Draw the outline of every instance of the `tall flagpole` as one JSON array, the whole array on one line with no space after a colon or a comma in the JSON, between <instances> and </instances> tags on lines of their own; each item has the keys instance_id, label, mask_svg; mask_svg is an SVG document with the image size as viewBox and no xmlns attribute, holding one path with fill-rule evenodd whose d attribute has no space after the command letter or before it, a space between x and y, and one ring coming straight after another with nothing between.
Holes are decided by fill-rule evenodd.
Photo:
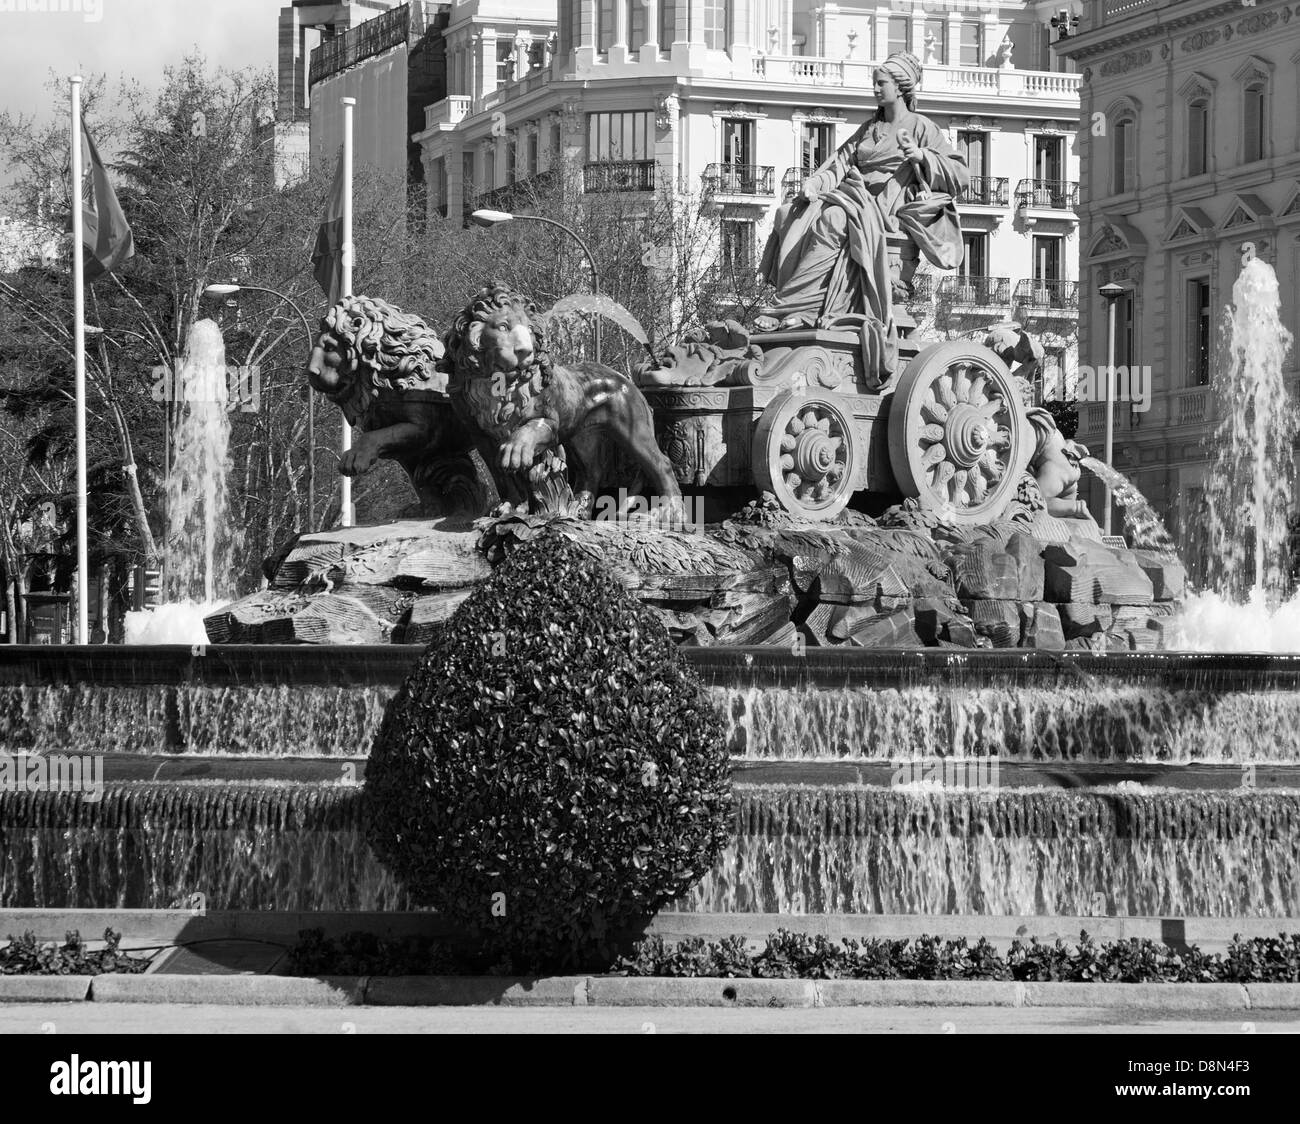
<instances>
[{"instance_id":1,"label":"tall flagpole","mask_svg":"<svg viewBox=\"0 0 1300 1124\"><path fill-rule=\"evenodd\" d=\"M343 111L343 184L341 296L352 295L353 249L352 201L353 187L353 109L357 99L350 97L341 97ZM341 476L341 526L348 527L352 525L352 500L351 477ZM341 429L341 452L346 453L351 447L351 425L344 417Z\"/></svg>"},{"instance_id":2,"label":"tall flagpole","mask_svg":"<svg viewBox=\"0 0 1300 1124\"><path fill-rule=\"evenodd\" d=\"M81 76L74 76L70 78L72 213L73 224L71 257L74 295L75 409L76 455L76 531L77 553L76 580L77 594L75 643L86 644L88 636L88 607L87 482L84 287L83 253L84 241L84 221L82 197L82 175Z\"/></svg>"}]
</instances>

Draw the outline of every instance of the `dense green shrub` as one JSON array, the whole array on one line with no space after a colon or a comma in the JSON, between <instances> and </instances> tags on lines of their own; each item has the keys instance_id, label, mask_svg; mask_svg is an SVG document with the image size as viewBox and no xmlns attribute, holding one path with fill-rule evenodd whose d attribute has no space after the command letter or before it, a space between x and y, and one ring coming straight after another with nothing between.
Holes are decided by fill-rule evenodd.
<instances>
[{"instance_id":1,"label":"dense green shrub","mask_svg":"<svg viewBox=\"0 0 1300 1124\"><path fill-rule=\"evenodd\" d=\"M0 946L0 975L93 975L109 973L143 973L149 965L152 956L131 956L120 951L121 934L106 928L104 936L105 948L90 951L77 930L67 932L62 946L51 942L39 942L30 930L16 940L10 934L7 944Z\"/></svg>"},{"instance_id":2,"label":"dense green shrub","mask_svg":"<svg viewBox=\"0 0 1300 1124\"><path fill-rule=\"evenodd\" d=\"M478 934L486 950L515 956L518 968L609 963L608 937L637 923L680 895L713 866L730 833L732 815L729 771L721 717L681 658L657 615L630 596L606 568L551 531L518 545L446 622L386 714L365 775L367 834L374 851L417 900Z\"/></svg>"}]
</instances>

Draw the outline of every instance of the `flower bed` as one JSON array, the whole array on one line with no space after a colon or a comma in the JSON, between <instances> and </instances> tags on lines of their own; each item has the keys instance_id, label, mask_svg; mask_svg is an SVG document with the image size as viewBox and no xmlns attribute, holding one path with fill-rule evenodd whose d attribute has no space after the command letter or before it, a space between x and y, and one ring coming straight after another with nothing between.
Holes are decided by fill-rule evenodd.
<instances>
[{"instance_id":1,"label":"flower bed","mask_svg":"<svg viewBox=\"0 0 1300 1124\"><path fill-rule=\"evenodd\" d=\"M0 975L30 975L87 976L115 973L139 974L145 972L153 955L133 956L120 951L121 934L107 928L104 935L105 948L90 950L77 931L67 932L62 946L51 942L39 942L30 931L17 940L10 935L6 944L0 946Z\"/></svg>"},{"instance_id":2,"label":"flower bed","mask_svg":"<svg viewBox=\"0 0 1300 1124\"><path fill-rule=\"evenodd\" d=\"M1077 943L1058 940L1053 944L1015 939L1004 956L983 937L972 946L963 939L945 940L935 937L833 941L825 937L779 930L768 936L762 950L749 950L743 937L733 936L716 941L694 938L671 944L658 937L647 938L611 967L611 974L644 977L752 978L1127 983L1184 982L1227 983L1300 982L1300 934L1233 939L1226 954L1205 954L1194 946L1178 949L1147 939L1097 942L1083 931ZM513 966L509 961L467 956L428 939L385 940L367 933L350 933L336 940L325 938L322 930L306 930L289 953L289 974L301 976L375 976L511 974Z\"/></svg>"}]
</instances>

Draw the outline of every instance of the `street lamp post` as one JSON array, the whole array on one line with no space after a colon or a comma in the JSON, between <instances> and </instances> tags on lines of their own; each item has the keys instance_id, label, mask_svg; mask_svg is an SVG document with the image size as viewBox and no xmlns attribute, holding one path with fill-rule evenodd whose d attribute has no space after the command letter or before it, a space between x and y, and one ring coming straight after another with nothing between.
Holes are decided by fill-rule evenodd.
<instances>
[{"instance_id":1,"label":"street lamp post","mask_svg":"<svg viewBox=\"0 0 1300 1124\"><path fill-rule=\"evenodd\" d=\"M481 209L470 213L470 221L479 226L488 228L511 221L534 221L558 228L572 237L578 244L586 257L592 276L593 295L600 295L599 273L595 258L588 244L578 233L566 225L544 216L513 213L486 209ZM597 311L593 316L593 336L594 358L597 363L601 363L601 332L600 315Z\"/></svg>"},{"instance_id":2,"label":"street lamp post","mask_svg":"<svg viewBox=\"0 0 1300 1124\"><path fill-rule=\"evenodd\" d=\"M1099 293L1108 305L1108 360L1106 386L1106 422L1104 459L1108 468L1113 468L1113 420L1116 335L1116 302L1125 290L1118 284L1111 282L1100 287ZM1103 533L1109 537L1112 527L1112 495L1109 480L1105 485L1105 505Z\"/></svg>"},{"instance_id":3,"label":"street lamp post","mask_svg":"<svg viewBox=\"0 0 1300 1124\"><path fill-rule=\"evenodd\" d=\"M275 290L262 286L234 284L211 284L205 287L205 294L216 296L232 295L244 291L265 293L275 297L294 310L302 322L307 336L309 352L314 345L314 337L308 319L295 302L285 295ZM315 400L313 391L308 386L307 441L309 453L307 469L308 509L307 532L314 530L316 480L315 465Z\"/></svg>"}]
</instances>

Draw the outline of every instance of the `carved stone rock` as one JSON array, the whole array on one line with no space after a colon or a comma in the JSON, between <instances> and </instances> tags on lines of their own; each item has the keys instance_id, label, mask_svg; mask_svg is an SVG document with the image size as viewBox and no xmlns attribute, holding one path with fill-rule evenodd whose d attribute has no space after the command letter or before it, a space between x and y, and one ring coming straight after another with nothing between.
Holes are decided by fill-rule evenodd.
<instances>
[{"instance_id":1,"label":"carved stone rock","mask_svg":"<svg viewBox=\"0 0 1300 1124\"><path fill-rule=\"evenodd\" d=\"M1045 571L1045 590L1047 599L1059 602L1090 602L1096 604L1149 604L1153 599L1152 583L1130 551L1118 553L1103 545L1080 539L1072 539L1068 543L1051 545L1044 551Z\"/></svg>"},{"instance_id":2,"label":"carved stone rock","mask_svg":"<svg viewBox=\"0 0 1300 1124\"><path fill-rule=\"evenodd\" d=\"M975 540L953 547L946 559L954 575L958 596L964 599L985 599L1015 601L1037 601L1044 597L1044 564L1041 554L1041 547L1031 536L1021 533L1013 533L1002 547L990 540Z\"/></svg>"},{"instance_id":3,"label":"carved stone rock","mask_svg":"<svg viewBox=\"0 0 1300 1124\"><path fill-rule=\"evenodd\" d=\"M1186 579L1186 570L1180 561L1154 551L1144 550L1132 550L1131 553L1152 584L1153 598L1157 601L1171 601L1179 599L1184 595Z\"/></svg>"},{"instance_id":4,"label":"carved stone rock","mask_svg":"<svg viewBox=\"0 0 1300 1124\"><path fill-rule=\"evenodd\" d=\"M1020 607L1021 625L1021 646L1041 650L1061 651L1065 646L1065 636L1060 613L1057 606L1050 603L1040 601L1023 603Z\"/></svg>"}]
</instances>

